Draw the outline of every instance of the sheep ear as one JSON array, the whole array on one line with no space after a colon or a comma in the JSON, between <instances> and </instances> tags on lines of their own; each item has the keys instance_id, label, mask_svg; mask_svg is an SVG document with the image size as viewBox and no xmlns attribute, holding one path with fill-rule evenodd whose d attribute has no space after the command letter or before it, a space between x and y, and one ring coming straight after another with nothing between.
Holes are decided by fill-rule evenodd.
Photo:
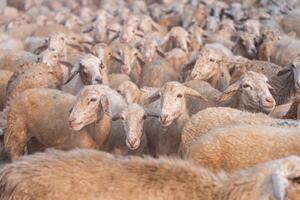
<instances>
[{"instance_id":1,"label":"sheep ear","mask_svg":"<svg viewBox=\"0 0 300 200\"><path fill-rule=\"evenodd\" d=\"M185 72L193 69L193 68L196 63L196 59L193 59L186 64L185 65L183 69L182 68L182 72Z\"/></svg>"},{"instance_id":2,"label":"sheep ear","mask_svg":"<svg viewBox=\"0 0 300 200\"><path fill-rule=\"evenodd\" d=\"M70 82L79 72L79 68L78 68L72 72L71 73L69 77L63 85L64 85Z\"/></svg>"},{"instance_id":3,"label":"sheep ear","mask_svg":"<svg viewBox=\"0 0 300 200\"><path fill-rule=\"evenodd\" d=\"M156 51L160 56L164 58L165 56L166 58L166 55L164 51L158 46L156 47Z\"/></svg>"},{"instance_id":4,"label":"sheep ear","mask_svg":"<svg viewBox=\"0 0 300 200\"><path fill-rule=\"evenodd\" d=\"M119 116L114 116L113 118L112 116L112 121L116 121L121 119L121 117Z\"/></svg>"},{"instance_id":5,"label":"sheep ear","mask_svg":"<svg viewBox=\"0 0 300 200\"><path fill-rule=\"evenodd\" d=\"M35 49L33 53L37 55L38 55L42 52L46 50L48 48L48 44L41 46L36 49Z\"/></svg>"},{"instance_id":6,"label":"sheep ear","mask_svg":"<svg viewBox=\"0 0 300 200\"><path fill-rule=\"evenodd\" d=\"M281 70L277 73L277 76L281 76L291 71L292 69L292 64L289 64L287 65Z\"/></svg>"},{"instance_id":7,"label":"sheep ear","mask_svg":"<svg viewBox=\"0 0 300 200\"><path fill-rule=\"evenodd\" d=\"M233 96L235 93L236 95L236 93L240 87L240 81L238 81L234 83L229 86L217 100L219 102L223 102L227 100Z\"/></svg>"},{"instance_id":8,"label":"sheep ear","mask_svg":"<svg viewBox=\"0 0 300 200\"><path fill-rule=\"evenodd\" d=\"M160 92L159 94L160 90L158 90L152 94L148 97L149 101L148 99L149 104L159 99L160 97Z\"/></svg>"},{"instance_id":9,"label":"sheep ear","mask_svg":"<svg viewBox=\"0 0 300 200\"><path fill-rule=\"evenodd\" d=\"M155 22L152 20L151 19L151 24L154 30L159 31L159 25Z\"/></svg>"},{"instance_id":10,"label":"sheep ear","mask_svg":"<svg viewBox=\"0 0 300 200\"><path fill-rule=\"evenodd\" d=\"M123 61L121 57L119 56L121 55L119 55L114 52L112 54L112 58L113 58L118 61L122 63L123 63Z\"/></svg>"},{"instance_id":11,"label":"sheep ear","mask_svg":"<svg viewBox=\"0 0 300 200\"><path fill-rule=\"evenodd\" d=\"M144 37L144 33L141 31L137 30L136 29L134 33L136 33L134 34L142 38Z\"/></svg>"},{"instance_id":12,"label":"sheep ear","mask_svg":"<svg viewBox=\"0 0 300 200\"><path fill-rule=\"evenodd\" d=\"M285 200L286 194L286 190L289 184L287 179L286 175L284 175L282 171L276 170L272 175L272 183L273 193L276 199L279 200Z\"/></svg>"},{"instance_id":13,"label":"sheep ear","mask_svg":"<svg viewBox=\"0 0 300 200\"><path fill-rule=\"evenodd\" d=\"M197 91L191 88L184 86L184 93L189 96L195 97L201 99L202 99L207 102L209 101Z\"/></svg>"},{"instance_id":14,"label":"sheep ear","mask_svg":"<svg viewBox=\"0 0 300 200\"><path fill-rule=\"evenodd\" d=\"M146 107L144 107L145 112L147 117L150 117L159 118L159 114L154 113L150 108Z\"/></svg>"},{"instance_id":15,"label":"sheep ear","mask_svg":"<svg viewBox=\"0 0 300 200\"><path fill-rule=\"evenodd\" d=\"M160 46L164 44L169 40L170 36L170 35L171 34L167 33L162 40L161 39L159 46L160 44Z\"/></svg>"},{"instance_id":16,"label":"sheep ear","mask_svg":"<svg viewBox=\"0 0 300 200\"><path fill-rule=\"evenodd\" d=\"M110 108L109 101L106 95L102 95L100 98L99 106L98 111L100 111L100 116L103 116L103 114L109 114L110 116Z\"/></svg>"},{"instance_id":17,"label":"sheep ear","mask_svg":"<svg viewBox=\"0 0 300 200\"><path fill-rule=\"evenodd\" d=\"M142 64L145 64L145 61L141 53L136 49L136 52L134 54L137 58Z\"/></svg>"},{"instance_id":18,"label":"sheep ear","mask_svg":"<svg viewBox=\"0 0 300 200\"><path fill-rule=\"evenodd\" d=\"M59 64L61 64L67 67L69 70L70 72L73 68L73 65L70 63L66 61L59 61Z\"/></svg>"}]
</instances>

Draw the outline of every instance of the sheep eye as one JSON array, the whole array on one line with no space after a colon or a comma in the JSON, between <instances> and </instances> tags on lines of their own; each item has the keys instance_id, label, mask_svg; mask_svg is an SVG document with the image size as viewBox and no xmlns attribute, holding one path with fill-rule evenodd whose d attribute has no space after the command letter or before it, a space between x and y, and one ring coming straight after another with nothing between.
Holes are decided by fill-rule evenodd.
<instances>
[{"instance_id":1,"label":"sheep eye","mask_svg":"<svg viewBox=\"0 0 300 200\"><path fill-rule=\"evenodd\" d=\"M247 89L246 88L252 89L252 87L248 84L244 84L243 87L243 88Z\"/></svg>"},{"instance_id":2,"label":"sheep eye","mask_svg":"<svg viewBox=\"0 0 300 200\"><path fill-rule=\"evenodd\" d=\"M300 184L300 177L296 177L292 179L293 182L299 184Z\"/></svg>"},{"instance_id":3,"label":"sheep eye","mask_svg":"<svg viewBox=\"0 0 300 200\"><path fill-rule=\"evenodd\" d=\"M122 116L119 118L122 120L124 120L124 117Z\"/></svg>"},{"instance_id":4,"label":"sheep eye","mask_svg":"<svg viewBox=\"0 0 300 200\"><path fill-rule=\"evenodd\" d=\"M63 37L59 38L63 41L64 41L64 38Z\"/></svg>"},{"instance_id":5,"label":"sheep eye","mask_svg":"<svg viewBox=\"0 0 300 200\"><path fill-rule=\"evenodd\" d=\"M210 62L215 62L215 60L213 59L209 59Z\"/></svg>"},{"instance_id":6,"label":"sheep eye","mask_svg":"<svg viewBox=\"0 0 300 200\"><path fill-rule=\"evenodd\" d=\"M119 90L116 91L119 93L121 93L121 91Z\"/></svg>"},{"instance_id":7,"label":"sheep eye","mask_svg":"<svg viewBox=\"0 0 300 200\"><path fill-rule=\"evenodd\" d=\"M57 58L57 55L52 56L55 58Z\"/></svg>"},{"instance_id":8,"label":"sheep eye","mask_svg":"<svg viewBox=\"0 0 300 200\"><path fill-rule=\"evenodd\" d=\"M182 98L184 96L182 94L178 94L177 96L178 98Z\"/></svg>"},{"instance_id":9,"label":"sheep eye","mask_svg":"<svg viewBox=\"0 0 300 200\"><path fill-rule=\"evenodd\" d=\"M292 69L293 68L296 68L295 64L291 64Z\"/></svg>"},{"instance_id":10,"label":"sheep eye","mask_svg":"<svg viewBox=\"0 0 300 200\"><path fill-rule=\"evenodd\" d=\"M97 100L97 98L93 98L89 100L92 102L96 102Z\"/></svg>"},{"instance_id":11,"label":"sheep eye","mask_svg":"<svg viewBox=\"0 0 300 200\"><path fill-rule=\"evenodd\" d=\"M147 117L145 114L143 117L143 119L144 121Z\"/></svg>"}]
</instances>

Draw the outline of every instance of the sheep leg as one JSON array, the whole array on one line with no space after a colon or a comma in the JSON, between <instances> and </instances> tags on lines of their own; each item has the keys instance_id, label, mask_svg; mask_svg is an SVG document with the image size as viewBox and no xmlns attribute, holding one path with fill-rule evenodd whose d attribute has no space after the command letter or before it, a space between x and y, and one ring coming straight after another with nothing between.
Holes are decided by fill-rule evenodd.
<instances>
[{"instance_id":1,"label":"sheep leg","mask_svg":"<svg viewBox=\"0 0 300 200\"><path fill-rule=\"evenodd\" d=\"M8 128L4 137L4 144L5 150L9 155L12 161L16 160L21 156L25 154L25 147L27 143L28 137L29 139L26 129L25 122L21 119L17 119L12 121L15 123L11 123L11 119L8 125Z\"/></svg>"}]
</instances>

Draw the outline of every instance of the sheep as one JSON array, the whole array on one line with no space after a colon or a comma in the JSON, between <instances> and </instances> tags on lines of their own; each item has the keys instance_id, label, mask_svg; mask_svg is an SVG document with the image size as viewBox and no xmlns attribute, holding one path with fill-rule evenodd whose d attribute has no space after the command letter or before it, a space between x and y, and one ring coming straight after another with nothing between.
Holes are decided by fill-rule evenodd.
<instances>
[{"instance_id":1,"label":"sheep","mask_svg":"<svg viewBox=\"0 0 300 200\"><path fill-rule=\"evenodd\" d=\"M116 65L112 63L110 69L110 73L119 73L121 72L126 74L129 75L132 80L136 83L138 83L140 79L140 75L142 70L142 66L145 62L142 55L141 54L136 48L130 45L126 44L122 44L115 48L113 47L111 48L116 49L112 56L117 60L119 64Z\"/></svg>"},{"instance_id":2,"label":"sheep","mask_svg":"<svg viewBox=\"0 0 300 200\"><path fill-rule=\"evenodd\" d=\"M170 51L171 49L176 47L181 48L187 53L189 52L188 47L188 43L190 43L190 41L188 37L189 36L188 32L184 29L180 27L173 27L164 37L160 42L160 46L166 45L165 51Z\"/></svg>"},{"instance_id":3,"label":"sheep","mask_svg":"<svg viewBox=\"0 0 300 200\"><path fill-rule=\"evenodd\" d=\"M9 80L13 74L13 72L6 70L0 70L0 81L1 79L0 84L0 112L3 109L6 101L6 91L7 85Z\"/></svg>"},{"instance_id":4,"label":"sheep","mask_svg":"<svg viewBox=\"0 0 300 200\"><path fill-rule=\"evenodd\" d=\"M257 56L257 49L255 43L257 35L246 32L242 32L240 33L239 34L239 38L232 50L235 54L243 56L249 58L253 59L254 58Z\"/></svg>"},{"instance_id":5,"label":"sheep","mask_svg":"<svg viewBox=\"0 0 300 200\"><path fill-rule=\"evenodd\" d=\"M290 103L288 105L288 109L285 109L286 112L284 113L285 115L281 117L284 119L296 119L294 120L300 119L300 110L299 106L300 98L299 96L296 96L294 100Z\"/></svg>"},{"instance_id":6,"label":"sheep","mask_svg":"<svg viewBox=\"0 0 300 200\"><path fill-rule=\"evenodd\" d=\"M59 57L57 53L51 50L47 50L42 53L38 58L39 62L37 63L30 63L22 66L22 69L14 73L10 79L7 86L7 99L8 103L12 98L14 98L27 89L32 88L40 87L49 88L60 88L69 76L69 72L72 66L68 63L59 61Z\"/></svg>"},{"instance_id":7,"label":"sheep","mask_svg":"<svg viewBox=\"0 0 300 200\"><path fill-rule=\"evenodd\" d=\"M143 105L145 105L149 103L149 97L153 95L154 92L157 92L158 89L156 88L145 87L139 88L138 87L136 84L131 81L126 81L122 83L117 88L117 92L123 96L126 100L128 104L132 104L135 103Z\"/></svg>"},{"instance_id":8,"label":"sheep","mask_svg":"<svg viewBox=\"0 0 300 200\"><path fill-rule=\"evenodd\" d=\"M218 51L212 48L207 47L207 48L202 49L192 70L190 75L192 80L197 79L203 80L209 82L212 86L221 91L223 91L228 87L230 80L230 75L227 66L219 62L218 61L223 59L224 55ZM185 70L189 69L190 68L186 67ZM224 79L223 81L221 80Z\"/></svg>"},{"instance_id":9,"label":"sheep","mask_svg":"<svg viewBox=\"0 0 300 200\"><path fill-rule=\"evenodd\" d=\"M300 136L296 128L285 129L276 127L253 125L239 125L241 126L236 126L213 129L197 139L189 146L186 153L186 157L191 159L197 163L202 165L213 171L223 170L228 172L232 172L251 167L260 163L292 155L299 155L300 146L298 140Z\"/></svg>"},{"instance_id":10,"label":"sheep","mask_svg":"<svg viewBox=\"0 0 300 200\"><path fill-rule=\"evenodd\" d=\"M265 36L262 43L259 52L260 50L260 57L261 59L265 59L281 66L283 66L287 65L292 61L298 56L300 40L290 37L286 35L279 37L276 34L268 32Z\"/></svg>"},{"instance_id":11,"label":"sheep","mask_svg":"<svg viewBox=\"0 0 300 200\"><path fill-rule=\"evenodd\" d=\"M284 15L282 19L280 21L281 26L286 33L293 31L299 36L300 36L300 33L299 24L298 20L300 16L299 17L299 12L293 12L286 15Z\"/></svg>"},{"instance_id":12,"label":"sheep","mask_svg":"<svg viewBox=\"0 0 300 200\"><path fill-rule=\"evenodd\" d=\"M76 147L87 148L103 149L110 132L111 122L112 117L121 112L126 106L126 102L118 93L107 87L96 85L91 85L83 88L76 98L72 95L56 90L51 89L37 88L27 90L21 94L17 98L12 101L8 115L7 130L4 139L4 144L6 152L10 155L11 160L15 160L24 154L25 145L28 140L33 137L37 139L39 143L46 147L52 147L65 150L72 149Z\"/></svg>"},{"instance_id":13,"label":"sheep","mask_svg":"<svg viewBox=\"0 0 300 200\"><path fill-rule=\"evenodd\" d=\"M215 108L207 108L203 110L192 116L188 122L185 125L182 131L181 144L180 151L183 156L186 150L196 139L205 134L210 130L216 128L227 126L240 125L246 124L253 125L260 125L279 126L277 127L284 126L286 122L288 127L294 125L288 121L278 119L274 119L264 114L260 113L250 113L245 111L241 111L236 109L219 107Z\"/></svg>"},{"instance_id":14,"label":"sheep","mask_svg":"<svg viewBox=\"0 0 300 200\"><path fill-rule=\"evenodd\" d=\"M148 146L150 155L156 157L159 155L177 155L178 148L180 143L181 131L185 123L189 118L189 114L187 109L186 104L185 96L189 96L193 97L207 101L200 93L179 83L180 82L169 82L152 94L149 98L151 102L155 101L159 99L160 101L153 103L146 107L147 113L151 113L154 115L159 116L159 120L154 118L146 121L145 128L147 139Z\"/></svg>"},{"instance_id":15,"label":"sheep","mask_svg":"<svg viewBox=\"0 0 300 200\"><path fill-rule=\"evenodd\" d=\"M203 167L199 167L191 162L177 159L171 159L163 158L159 159L131 157L126 158L118 157L102 152L87 149L85 150L76 150L65 152L50 150L46 152L24 157L20 160L5 166L0 172L0 199L38 198L47 200L50 199L62 199L66 200L73 199L110 199L114 200L123 198L136 199L159 199L163 200L170 199L189 199L193 200L198 199L216 200L225 199L283 199L287 198L293 200L297 199L299 195L298 181L299 177L299 157L292 156L265 163L246 170L242 170L233 174L219 173L213 173ZM75 166L77 174L72 173Z\"/></svg>"},{"instance_id":16,"label":"sheep","mask_svg":"<svg viewBox=\"0 0 300 200\"><path fill-rule=\"evenodd\" d=\"M151 61L161 58L159 57L164 57L166 56L164 52L160 47L158 44L157 40L151 37L146 37L143 41L141 47L140 46L141 52L143 56L147 62L153 62Z\"/></svg>"},{"instance_id":17,"label":"sheep","mask_svg":"<svg viewBox=\"0 0 300 200\"><path fill-rule=\"evenodd\" d=\"M33 62L36 62L38 57L36 55L29 52L23 51L13 52L15 51L1 51L0 49L0 69L2 69L12 71L14 72L19 70L22 65Z\"/></svg>"},{"instance_id":18,"label":"sheep","mask_svg":"<svg viewBox=\"0 0 300 200\"><path fill-rule=\"evenodd\" d=\"M80 60L79 64L74 67L69 78L62 87L62 90L71 94L76 95L80 89L82 89L84 85L88 85L103 84L108 85L109 83L108 76L107 72L108 70L104 64L95 56L91 54L87 54Z\"/></svg>"},{"instance_id":19,"label":"sheep","mask_svg":"<svg viewBox=\"0 0 300 200\"><path fill-rule=\"evenodd\" d=\"M129 104L119 115L114 117L112 123L111 132L106 145L105 150L109 152L113 152L114 154L129 155L142 155L148 153L147 146L146 136L144 132L144 127L143 129L145 119L147 118L147 114L144 109L140 105L136 104ZM122 123L120 123L116 120L122 120Z\"/></svg>"}]
</instances>

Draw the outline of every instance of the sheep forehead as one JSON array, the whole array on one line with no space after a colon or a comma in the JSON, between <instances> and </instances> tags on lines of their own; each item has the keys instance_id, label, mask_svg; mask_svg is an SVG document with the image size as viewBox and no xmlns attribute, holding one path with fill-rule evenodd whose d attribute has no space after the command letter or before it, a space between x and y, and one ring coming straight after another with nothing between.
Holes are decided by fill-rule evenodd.
<instances>
[{"instance_id":1,"label":"sheep forehead","mask_svg":"<svg viewBox=\"0 0 300 200\"><path fill-rule=\"evenodd\" d=\"M84 100L85 99L92 96L98 96L101 91L101 87L100 89L97 85L86 85L88 86L84 86L84 88L79 92L78 97L79 98L83 98L84 96Z\"/></svg>"},{"instance_id":2,"label":"sheep forehead","mask_svg":"<svg viewBox=\"0 0 300 200\"><path fill-rule=\"evenodd\" d=\"M260 83L266 83L268 79L267 78L265 75L258 73L250 71L249 71L243 75L241 79L243 81L241 82L248 83L253 83L257 85Z\"/></svg>"},{"instance_id":3,"label":"sheep forehead","mask_svg":"<svg viewBox=\"0 0 300 200\"><path fill-rule=\"evenodd\" d=\"M131 116L131 117L136 118L141 118L145 115L145 111L144 110L140 105L136 104L132 104L128 106L123 112L124 117L127 118Z\"/></svg>"},{"instance_id":4,"label":"sheep forehead","mask_svg":"<svg viewBox=\"0 0 300 200\"><path fill-rule=\"evenodd\" d=\"M183 88L182 84L178 83L180 82L175 82L175 81L173 82L169 82L164 85L161 90L162 95L176 95L173 93L180 91L182 91L182 86Z\"/></svg>"},{"instance_id":5,"label":"sheep forehead","mask_svg":"<svg viewBox=\"0 0 300 200\"><path fill-rule=\"evenodd\" d=\"M100 63L100 61L96 56L89 54L88 54L84 56L80 62L82 64L86 67L92 67L96 66L98 67Z\"/></svg>"}]
</instances>

